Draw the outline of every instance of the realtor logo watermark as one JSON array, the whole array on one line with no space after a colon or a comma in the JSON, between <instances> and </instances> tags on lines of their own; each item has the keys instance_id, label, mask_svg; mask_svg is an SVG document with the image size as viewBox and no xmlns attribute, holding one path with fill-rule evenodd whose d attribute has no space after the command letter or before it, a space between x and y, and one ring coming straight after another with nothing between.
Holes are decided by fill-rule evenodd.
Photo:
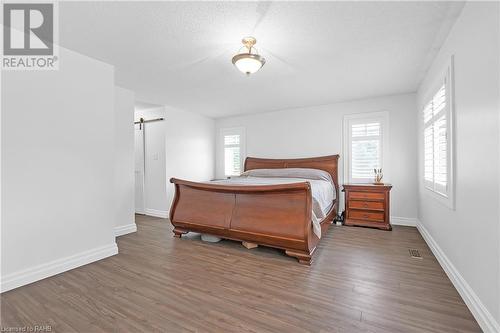
<instances>
[{"instance_id":1,"label":"realtor logo watermark","mask_svg":"<svg viewBox=\"0 0 500 333\"><path fill-rule=\"evenodd\" d=\"M57 44L58 40L58 19L57 2L14 2L6 3L4 2L2 6L3 27L2 40L2 59L1 66L3 70L58 70L58 57L59 49Z\"/></svg>"}]
</instances>

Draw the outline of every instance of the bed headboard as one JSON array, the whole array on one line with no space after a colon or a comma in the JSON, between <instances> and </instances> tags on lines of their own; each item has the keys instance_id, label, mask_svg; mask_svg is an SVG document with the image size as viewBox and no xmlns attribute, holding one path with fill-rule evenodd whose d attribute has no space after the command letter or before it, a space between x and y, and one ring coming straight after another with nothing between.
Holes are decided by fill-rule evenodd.
<instances>
[{"instance_id":1,"label":"bed headboard","mask_svg":"<svg viewBox=\"0 0 500 333\"><path fill-rule=\"evenodd\" d=\"M335 184L337 194L337 198L339 198L338 169L338 161L339 155L331 155L327 156L309 158L289 159L269 159L249 157L246 158L244 168L245 171L255 169L292 168L312 168L326 171L330 174Z\"/></svg>"}]
</instances>

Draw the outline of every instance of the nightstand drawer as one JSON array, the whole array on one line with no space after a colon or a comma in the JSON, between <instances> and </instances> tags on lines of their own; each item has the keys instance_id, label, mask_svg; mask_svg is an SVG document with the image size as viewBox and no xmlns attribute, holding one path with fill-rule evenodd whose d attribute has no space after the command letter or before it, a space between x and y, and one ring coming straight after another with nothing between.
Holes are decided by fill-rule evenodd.
<instances>
[{"instance_id":1,"label":"nightstand drawer","mask_svg":"<svg viewBox=\"0 0 500 333\"><path fill-rule=\"evenodd\" d=\"M357 210L350 210L349 209L347 218L351 219L366 220L384 222L384 213L382 212L369 212Z\"/></svg>"},{"instance_id":2,"label":"nightstand drawer","mask_svg":"<svg viewBox=\"0 0 500 333\"><path fill-rule=\"evenodd\" d=\"M350 191L348 194L348 199L361 199L380 200L384 200L384 193L378 192L364 192Z\"/></svg>"},{"instance_id":3,"label":"nightstand drawer","mask_svg":"<svg viewBox=\"0 0 500 333\"><path fill-rule=\"evenodd\" d=\"M383 211L385 207L384 206L384 202L382 201L367 201L351 200L353 201L349 201L348 207L354 209L376 210Z\"/></svg>"}]
</instances>

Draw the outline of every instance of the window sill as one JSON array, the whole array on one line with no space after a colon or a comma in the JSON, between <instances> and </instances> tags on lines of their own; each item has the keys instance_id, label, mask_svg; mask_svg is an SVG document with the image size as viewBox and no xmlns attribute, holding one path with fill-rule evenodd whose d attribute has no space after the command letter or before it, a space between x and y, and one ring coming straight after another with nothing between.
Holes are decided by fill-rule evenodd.
<instances>
[{"instance_id":1,"label":"window sill","mask_svg":"<svg viewBox=\"0 0 500 333\"><path fill-rule=\"evenodd\" d=\"M455 210L455 204L453 196L448 196L434 190L430 188L424 184L424 190L426 195L442 205L450 209L451 210Z\"/></svg>"}]
</instances>

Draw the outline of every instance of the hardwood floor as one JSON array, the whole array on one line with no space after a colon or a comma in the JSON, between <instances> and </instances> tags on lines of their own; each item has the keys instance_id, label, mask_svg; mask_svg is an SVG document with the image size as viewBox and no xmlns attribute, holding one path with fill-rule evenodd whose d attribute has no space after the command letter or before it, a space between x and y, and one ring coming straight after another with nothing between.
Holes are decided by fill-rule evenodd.
<instances>
[{"instance_id":1,"label":"hardwood floor","mask_svg":"<svg viewBox=\"0 0 500 333\"><path fill-rule=\"evenodd\" d=\"M295 259L285 256L281 251L260 247L248 250L236 242L204 243L197 234L180 239L172 237L172 228L168 220L137 216L138 233L118 237L119 255L1 294L1 328L50 325L54 332L298 332L481 332L480 328L415 228L395 226L392 232L354 227L332 227L321 241L312 267L299 265ZM424 259L411 259L408 248L418 249Z\"/></svg>"}]
</instances>

